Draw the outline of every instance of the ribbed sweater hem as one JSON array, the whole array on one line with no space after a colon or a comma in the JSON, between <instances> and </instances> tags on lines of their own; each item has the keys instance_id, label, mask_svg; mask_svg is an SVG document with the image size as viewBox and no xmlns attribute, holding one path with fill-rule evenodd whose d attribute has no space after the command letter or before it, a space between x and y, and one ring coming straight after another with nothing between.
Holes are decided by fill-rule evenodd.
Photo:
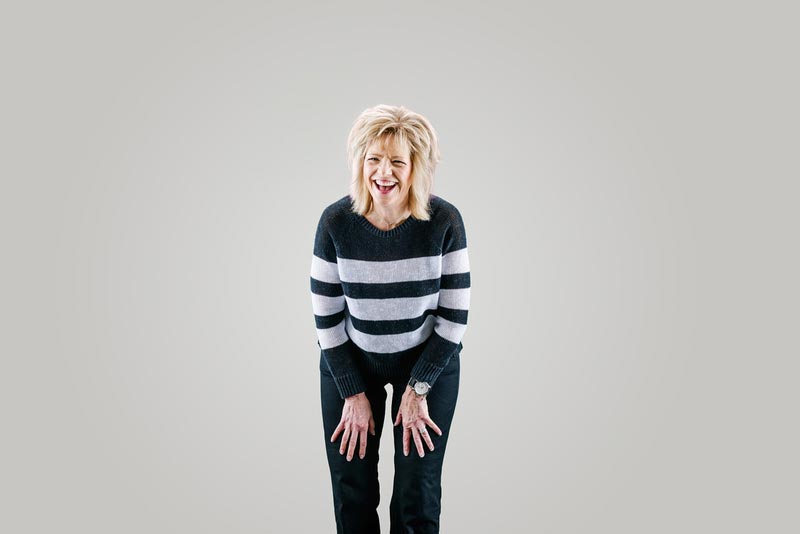
<instances>
[{"instance_id":1,"label":"ribbed sweater hem","mask_svg":"<svg viewBox=\"0 0 800 534\"><path fill-rule=\"evenodd\" d=\"M410 372L417 361L422 349L411 350L400 353L392 354L377 354L360 351L359 366L367 377L385 380L392 380L402 377L410 380Z\"/></svg>"},{"instance_id":2,"label":"ribbed sweater hem","mask_svg":"<svg viewBox=\"0 0 800 534\"><path fill-rule=\"evenodd\" d=\"M398 353L388 354L370 353L357 348L355 352L359 355L358 366L367 377L385 380L395 380L399 378L410 379L412 375L419 380L426 381L432 385L444 369L419 359L425 347L425 342L415 347ZM459 343L459 352L462 347Z\"/></svg>"}]
</instances>

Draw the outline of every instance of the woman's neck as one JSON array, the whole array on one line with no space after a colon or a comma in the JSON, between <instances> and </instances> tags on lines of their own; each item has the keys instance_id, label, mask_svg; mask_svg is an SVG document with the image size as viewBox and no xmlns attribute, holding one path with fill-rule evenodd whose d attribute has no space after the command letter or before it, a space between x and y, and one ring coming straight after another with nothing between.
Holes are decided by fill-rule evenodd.
<instances>
[{"instance_id":1,"label":"woman's neck","mask_svg":"<svg viewBox=\"0 0 800 534\"><path fill-rule=\"evenodd\" d=\"M410 211L407 207L401 210L395 210L380 207L373 203L372 208L365 216L373 225L383 230L390 230L400 224L411 215Z\"/></svg>"}]
</instances>

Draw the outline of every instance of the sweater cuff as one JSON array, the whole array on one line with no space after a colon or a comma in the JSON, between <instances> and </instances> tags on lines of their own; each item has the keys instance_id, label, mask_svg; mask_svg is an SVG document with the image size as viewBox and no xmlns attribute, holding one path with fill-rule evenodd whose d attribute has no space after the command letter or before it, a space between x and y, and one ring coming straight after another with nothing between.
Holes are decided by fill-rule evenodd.
<instances>
[{"instance_id":1,"label":"sweater cuff","mask_svg":"<svg viewBox=\"0 0 800 534\"><path fill-rule=\"evenodd\" d=\"M432 386L439 376L449 363L453 355L461 350L462 346L460 342L456 344L451 341L444 338L434 331L428 339L426 344L411 372L411 376L417 380L426 382Z\"/></svg>"},{"instance_id":2,"label":"sweater cuff","mask_svg":"<svg viewBox=\"0 0 800 534\"><path fill-rule=\"evenodd\" d=\"M444 368L429 362L420 358L415 364L411 371L411 375L410 376L419 381L426 382L430 385L433 386L436 380L443 370Z\"/></svg>"},{"instance_id":3,"label":"sweater cuff","mask_svg":"<svg viewBox=\"0 0 800 534\"><path fill-rule=\"evenodd\" d=\"M365 391L366 387L363 378L359 372L353 372L348 374L337 377L333 377L334 382L341 398L344 399L351 396Z\"/></svg>"}]
</instances>

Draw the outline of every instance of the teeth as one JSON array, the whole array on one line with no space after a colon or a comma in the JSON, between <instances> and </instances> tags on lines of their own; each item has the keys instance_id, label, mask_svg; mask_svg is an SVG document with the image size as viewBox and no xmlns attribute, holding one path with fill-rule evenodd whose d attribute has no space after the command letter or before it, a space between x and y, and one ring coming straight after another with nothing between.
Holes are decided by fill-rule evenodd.
<instances>
[{"instance_id":1,"label":"teeth","mask_svg":"<svg viewBox=\"0 0 800 534\"><path fill-rule=\"evenodd\" d=\"M395 183L396 182L380 180L376 180L377 183L384 186L394 185Z\"/></svg>"}]
</instances>

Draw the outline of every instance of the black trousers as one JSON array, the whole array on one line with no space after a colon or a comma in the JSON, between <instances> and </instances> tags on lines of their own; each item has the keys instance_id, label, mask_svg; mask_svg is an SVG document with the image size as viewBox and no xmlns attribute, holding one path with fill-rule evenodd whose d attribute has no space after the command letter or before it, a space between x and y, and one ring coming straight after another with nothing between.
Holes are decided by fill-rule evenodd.
<instances>
[{"instance_id":1,"label":"black trousers","mask_svg":"<svg viewBox=\"0 0 800 534\"><path fill-rule=\"evenodd\" d=\"M386 384L392 383L391 423L394 434L394 478L390 509L390 534L438 534L441 505L441 478L444 455L457 400L460 374L460 350L452 357L427 396L429 415L442 431L442 437L427 427L435 449L431 452L423 442L425 456L420 458L412 438L409 457L403 455L402 437L403 433L402 425L394 426L402 396L410 377L409 372L399 372L394 376L383 376L379 373L366 373L367 388L365 392L370 402L375 423L376 437L368 433L366 457L359 459L358 448L350 463L346 459L346 453L340 456L341 434L334 443L329 440L341 419L344 400L340 398L332 377L322 356L320 360L321 398L325 445L331 477L337 534L380 534L380 528L377 510L380 499L378 473L379 445L384 424L387 397Z\"/></svg>"}]
</instances>

